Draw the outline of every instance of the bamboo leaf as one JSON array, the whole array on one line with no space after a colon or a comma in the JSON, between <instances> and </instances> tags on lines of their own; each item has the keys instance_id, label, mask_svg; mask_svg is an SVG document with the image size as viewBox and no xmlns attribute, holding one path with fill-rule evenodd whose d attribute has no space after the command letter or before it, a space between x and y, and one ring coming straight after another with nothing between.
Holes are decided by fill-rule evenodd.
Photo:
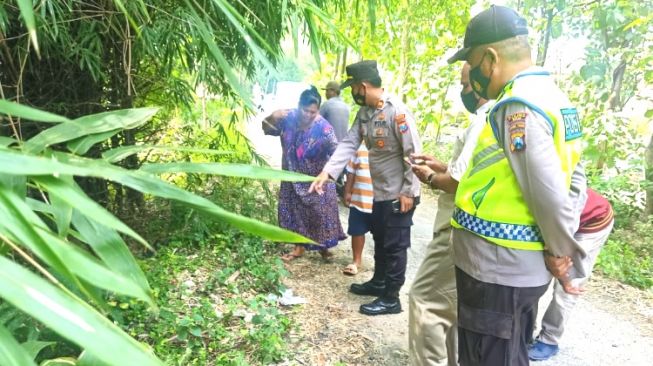
<instances>
[{"instance_id":1,"label":"bamboo leaf","mask_svg":"<svg viewBox=\"0 0 653 366\"><path fill-rule=\"evenodd\" d=\"M28 341L21 344L21 347L27 352L29 356L32 360L36 358L41 351L46 347L56 344L56 342L33 341Z\"/></svg>"},{"instance_id":2,"label":"bamboo leaf","mask_svg":"<svg viewBox=\"0 0 653 366\"><path fill-rule=\"evenodd\" d=\"M130 156L141 152L153 150L158 151L177 151L194 153L218 155L223 155L234 154L230 151L184 147L168 146L142 145L133 145L131 146L123 146L108 150L102 153L102 158L110 163L114 163L122 160Z\"/></svg>"},{"instance_id":3,"label":"bamboo leaf","mask_svg":"<svg viewBox=\"0 0 653 366\"><path fill-rule=\"evenodd\" d=\"M151 290L144 274L126 244L117 232L89 218L78 211L73 211L72 223L79 233L80 239L87 243L108 268L129 278L139 285L146 292L150 294Z\"/></svg>"},{"instance_id":4,"label":"bamboo leaf","mask_svg":"<svg viewBox=\"0 0 653 366\"><path fill-rule=\"evenodd\" d=\"M0 324L0 365L36 365L28 353L16 340L11 334L7 328Z\"/></svg>"},{"instance_id":5,"label":"bamboo leaf","mask_svg":"<svg viewBox=\"0 0 653 366\"><path fill-rule=\"evenodd\" d=\"M64 241L46 229L38 228L37 231L52 248L56 252L63 258L66 258L66 263L71 271L79 278L96 287L112 292L136 298L145 302L154 307L155 305L150 293L146 292L143 288L120 273L108 269L86 252L82 251L78 247Z\"/></svg>"},{"instance_id":6,"label":"bamboo leaf","mask_svg":"<svg viewBox=\"0 0 653 366\"><path fill-rule=\"evenodd\" d=\"M34 121L56 123L71 122L71 120L65 117L61 116L23 105L5 100L6 99L0 99L0 113L16 117L18 117Z\"/></svg>"},{"instance_id":7,"label":"bamboo leaf","mask_svg":"<svg viewBox=\"0 0 653 366\"><path fill-rule=\"evenodd\" d=\"M117 129L102 133L85 136L68 142L67 145L68 148L72 153L82 155L87 153L89 149L96 144L107 140L111 137L123 130L121 129Z\"/></svg>"},{"instance_id":8,"label":"bamboo leaf","mask_svg":"<svg viewBox=\"0 0 653 366\"><path fill-rule=\"evenodd\" d=\"M0 185L0 227L3 231L16 238L17 242L32 250L37 256L64 275L83 290L84 286L75 280L78 278L83 279L94 286L107 290L141 299L153 305L153 301L150 295L140 286L120 274L110 271L87 253L82 251L78 247L64 241L51 232L38 216L33 213L22 199Z\"/></svg>"},{"instance_id":9,"label":"bamboo leaf","mask_svg":"<svg viewBox=\"0 0 653 366\"><path fill-rule=\"evenodd\" d=\"M8 147L13 144L18 143L18 141L12 138L4 136L0 136L0 146L7 147Z\"/></svg>"},{"instance_id":10,"label":"bamboo leaf","mask_svg":"<svg viewBox=\"0 0 653 366\"><path fill-rule=\"evenodd\" d=\"M154 174L171 173L197 173L214 174L228 176L267 180L276 180L296 182L312 182L315 178L304 174L288 171L242 164L210 163L151 163L142 165L141 170Z\"/></svg>"},{"instance_id":11,"label":"bamboo leaf","mask_svg":"<svg viewBox=\"0 0 653 366\"><path fill-rule=\"evenodd\" d=\"M184 0L187 6L191 10L192 23L198 30L201 38L207 47L210 53L213 57L236 93L238 94L245 103L248 108L253 110L254 106L252 102L250 93L243 86L243 85L234 72L234 71L221 50L214 40L212 32L210 32L206 24L191 5L188 0Z\"/></svg>"},{"instance_id":12,"label":"bamboo leaf","mask_svg":"<svg viewBox=\"0 0 653 366\"><path fill-rule=\"evenodd\" d=\"M227 211L206 199L179 188L145 172L139 170L135 171L123 169L99 160L86 159L75 155L53 152L51 158L46 158L18 153L10 149L0 149L0 173L11 175L64 175L87 176L102 178L122 184L139 191L161 197L178 201L195 208L202 212L229 223L242 230L275 241L294 243L311 243L311 240L290 231Z\"/></svg>"},{"instance_id":13,"label":"bamboo leaf","mask_svg":"<svg viewBox=\"0 0 653 366\"><path fill-rule=\"evenodd\" d=\"M106 363L120 365L164 365L149 350L126 334L115 325L79 299L72 296L55 287L43 279L4 257L0 257L0 297L41 322L65 338L75 343Z\"/></svg>"},{"instance_id":14,"label":"bamboo leaf","mask_svg":"<svg viewBox=\"0 0 653 366\"><path fill-rule=\"evenodd\" d=\"M74 282L75 277L65 264L62 258L57 255L56 251L51 248L36 231L35 223L45 227L47 226L29 209L24 201L3 185L0 185L0 230L20 243L24 245L45 262L54 268L54 270Z\"/></svg>"},{"instance_id":15,"label":"bamboo leaf","mask_svg":"<svg viewBox=\"0 0 653 366\"><path fill-rule=\"evenodd\" d=\"M33 180L46 189L51 195L59 199L67 205L69 205L95 221L99 222L108 227L130 236L141 243L149 249L152 249L145 239L135 232L103 207L88 197L72 179L68 182L48 176L43 176L39 177L34 177ZM70 213L72 216L72 208Z\"/></svg>"},{"instance_id":16,"label":"bamboo leaf","mask_svg":"<svg viewBox=\"0 0 653 366\"><path fill-rule=\"evenodd\" d=\"M158 110L157 108L134 108L100 113L81 117L72 121L60 124L50 128L38 134L27 141L24 146L25 152L37 153L51 145L76 139L88 135L102 133L118 129L129 129L137 127L148 121Z\"/></svg>"},{"instance_id":17,"label":"bamboo leaf","mask_svg":"<svg viewBox=\"0 0 653 366\"><path fill-rule=\"evenodd\" d=\"M33 6L32 0L17 0L21 15L29 32L30 38L33 44L38 57L40 58L39 48L36 30L36 23L34 15Z\"/></svg>"}]
</instances>

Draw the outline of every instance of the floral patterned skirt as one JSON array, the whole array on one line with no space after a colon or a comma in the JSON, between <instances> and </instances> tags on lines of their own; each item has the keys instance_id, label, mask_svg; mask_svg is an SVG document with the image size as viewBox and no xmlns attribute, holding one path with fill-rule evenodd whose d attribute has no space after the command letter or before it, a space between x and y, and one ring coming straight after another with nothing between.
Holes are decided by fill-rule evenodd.
<instances>
[{"instance_id":1,"label":"floral patterned skirt","mask_svg":"<svg viewBox=\"0 0 653 366\"><path fill-rule=\"evenodd\" d=\"M305 246L307 250L322 250L336 246L340 240L344 240L346 236L341 226L338 209L338 201L335 183L331 182L326 183L324 187L324 194L308 193L309 183L300 183L282 182L279 194L278 213L279 225L283 228L293 231L313 240L324 246L309 245Z\"/></svg>"}]
</instances>

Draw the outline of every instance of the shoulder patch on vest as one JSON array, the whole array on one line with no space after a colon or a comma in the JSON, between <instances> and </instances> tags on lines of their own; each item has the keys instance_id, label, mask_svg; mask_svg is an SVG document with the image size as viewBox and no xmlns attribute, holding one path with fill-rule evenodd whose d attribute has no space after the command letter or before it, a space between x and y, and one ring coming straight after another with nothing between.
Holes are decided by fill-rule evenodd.
<instances>
[{"instance_id":1,"label":"shoulder patch on vest","mask_svg":"<svg viewBox=\"0 0 653 366\"><path fill-rule=\"evenodd\" d=\"M524 111L520 112L517 112L510 115L506 118L508 125L508 129L511 143L510 148L511 152L518 151L522 151L526 148L525 133L525 124L528 113Z\"/></svg>"},{"instance_id":2,"label":"shoulder patch on vest","mask_svg":"<svg viewBox=\"0 0 653 366\"><path fill-rule=\"evenodd\" d=\"M582 137L582 130L579 117L576 108L566 108L560 110L562 115L565 129L565 141L570 141Z\"/></svg>"}]
</instances>

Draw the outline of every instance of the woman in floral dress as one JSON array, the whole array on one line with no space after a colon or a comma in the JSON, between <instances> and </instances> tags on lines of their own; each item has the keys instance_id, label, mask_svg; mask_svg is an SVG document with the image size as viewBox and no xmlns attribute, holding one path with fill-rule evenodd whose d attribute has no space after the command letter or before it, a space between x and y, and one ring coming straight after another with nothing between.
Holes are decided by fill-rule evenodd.
<instances>
[{"instance_id":1,"label":"woman in floral dress","mask_svg":"<svg viewBox=\"0 0 653 366\"><path fill-rule=\"evenodd\" d=\"M262 127L266 135L280 136L282 151L282 169L314 176L318 175L336 148L337 140L332 125L318 114L321 98L316 88L312 87L302 92L297 109L275 111L263 121ZM282 256L284 260L289 261L302 256L305 250L318 250L324 259L328 259L333 255L328 250L345 238L339 218L335 182L329 182L323 195L307 192L311 183L293 182L282 182L279 193L278 214L280 226L308 237L321 245L296 245L292 252Z\"/></svg>"}]
</instances>

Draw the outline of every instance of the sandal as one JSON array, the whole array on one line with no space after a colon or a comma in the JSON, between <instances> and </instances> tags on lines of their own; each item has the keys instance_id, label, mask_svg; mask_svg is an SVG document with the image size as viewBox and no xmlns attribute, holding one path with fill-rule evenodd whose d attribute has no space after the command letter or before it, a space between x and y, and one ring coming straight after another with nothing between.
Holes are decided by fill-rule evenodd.
<instances>
[{"instance_id":1,"label":"sandal","mask_svg":"<svg viewBox=\"0 0 653 366\"><path fill-rule=\"evenodd\" d=\"M282 254L281 259L285 262L290 262L298 258L300 258L303 256L301 255L297 255L293 253L287 253L283 255Z\"/></svg>"},{"instance_id":2,"label":"sandal","mask_svg":"<svg viewBox=\"0 0 653 366\"><path fill-rule=\"evenodd\" d=\"M342 270L343 274L350 276L353 276L357 274L358 272L358 268L356 264L353 263L348 265Z\"/></svg>"}]
</instances>

